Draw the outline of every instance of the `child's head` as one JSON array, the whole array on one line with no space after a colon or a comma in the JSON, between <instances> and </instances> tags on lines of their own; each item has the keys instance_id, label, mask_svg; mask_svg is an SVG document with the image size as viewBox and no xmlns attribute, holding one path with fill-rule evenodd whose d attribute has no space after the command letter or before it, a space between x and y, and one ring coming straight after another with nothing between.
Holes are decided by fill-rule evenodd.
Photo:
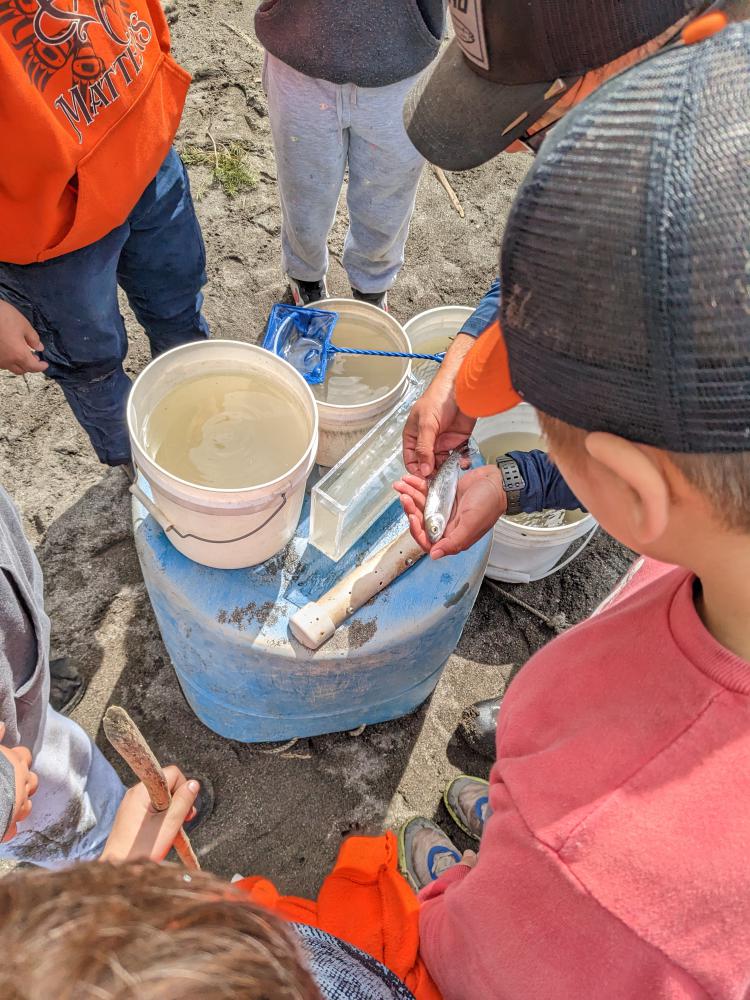
<instances>
[{"instance_id":1,"label":"child's head","mask_svg":"<svg viewBox=\"0 0 750 1000\"><path fill-rule=\"evenodd\" d=\"M215 997L242 1000L320 1000L319 991L302 961L291 929L273 914L256 906L237 890L206 873L189 873L175 866L142 862L114 865L93 862L57 872L17 872L0 880L0 936L4 957L0 967L0 996L8 1000L24 997L76 998L85 996L108 1000L163 1000Z\"/></svg>"},{"instance_id":2,"label":"child's head","mask_svg":"<svg viewBox=\"0 0 750 1000\"><path fill-rule=\"evenodd\" d=\"M549 136L518 194L505 230L501 264L502 290L500 328L483 336L466 360L456 387L460 409L481 417L504 410L523 398L539 410L554 456L573 491L612 534L641 552L693 567L700 546L735 532L750 536L750 201L750 23L735 24L701 43L665 50L609 82L562 121Z\"/></svg>"},{"instance_id":3,"label":"child's head","mask_svg":"<svg viewBox=\"0 0 750 1000\"><path fill-rule=\"evenodd\" d=\"M674 452L632 442L607 433L588 432L538 412L551 455L571 489L608 532L633 549L664 561L694 565L691 548L704 546L709 534L739 533L750 535L750 452L694 454Z\"/></svg>"}]
</instances>

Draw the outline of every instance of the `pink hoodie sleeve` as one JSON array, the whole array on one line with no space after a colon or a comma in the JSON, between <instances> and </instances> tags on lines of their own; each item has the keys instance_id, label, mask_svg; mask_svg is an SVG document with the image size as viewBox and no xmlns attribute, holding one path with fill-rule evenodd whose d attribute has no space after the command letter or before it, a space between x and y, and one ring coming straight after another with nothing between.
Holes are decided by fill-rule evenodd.
<instances>
[{"instance_id":1,"label":"pink hoodie sleeve","mask_svg":"<svg viewBox=\"0 0 750 1000\"><path fill-rule=\"evenodd\" d=\"M476 868L457 866L419 894L423 904L420 916L420 951L445 1000L489 1000L505 998L564 1000L601 997L613 1000L706 1000L708 994L689 976L595 901L550 848L532 835L500 781L492 791L493 814L487 823Z\"/></svg>"}]
</instances>

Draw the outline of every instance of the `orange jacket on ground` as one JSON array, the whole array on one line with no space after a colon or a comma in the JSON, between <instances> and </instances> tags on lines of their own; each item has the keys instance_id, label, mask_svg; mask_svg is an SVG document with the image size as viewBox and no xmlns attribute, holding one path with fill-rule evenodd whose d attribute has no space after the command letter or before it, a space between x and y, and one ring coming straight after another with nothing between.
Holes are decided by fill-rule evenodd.
<instances>
[{"instance_id":1,"label":"orange jacket on ground","mask_svg":"<svg viewBox=\"0 0 750 1000\"><path fill-rule=\"evenodd\" d=\"M324 882L316 901L289 896L282 897L271 882L261 877L250 877L236 883L237 887L247 892L253 900L292 921L316 927L352 944L375 958L400 977L418 1000L440 1000L440 995L419 955L419 904L416 896L398 871L396 838L391 832L379 837L351 837L342 844L335 866Z\"/></svg>"},{"instance_id":2,"label":"orange jacket on ground","mask_svg":"<svg viewBox=\"0 0 750 1000\"><path fill-rule=\"evenodd\" d=\"M157 172L170 147L179 122L190 77L170 56L169 31L158 0L0 0L0 261L24 264L49 259L93 243L122 223Z\"/></svg>"}]
</instances>

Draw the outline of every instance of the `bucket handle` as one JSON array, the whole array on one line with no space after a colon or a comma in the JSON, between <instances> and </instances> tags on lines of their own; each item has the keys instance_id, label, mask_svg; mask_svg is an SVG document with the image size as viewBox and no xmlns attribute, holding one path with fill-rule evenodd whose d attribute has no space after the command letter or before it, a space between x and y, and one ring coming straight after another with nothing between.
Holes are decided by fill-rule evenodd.
<instances>
[{"instance_id":1,"label":"bucket handle","mask_svg":"<svg viewBox=\"0 0 750 1000\"><path fill-rule=\"evenodd\" d=\"M265 528L281 511L287 503L287 493L281 493L281 503L277 508L261 525L238 537L229 539L209 539L189 533L183 533L172 523L168 519L159 506L141 490L137 483L133 483L130 487L130 493L146 508L148 512L157 522L165 533L172 532L183 540L190 539L210 544L229 544L236 543L250 537Z\"/></svg>"},{"instance_id":2,"label":"bucket handle","mask_svg":"<svg viewBox=\"0 0 750 1000\"><path fill-rule=\"evenodd\" d=\"M556 563L552 568L540 576L532 578L531 574L518 572L520 571L506 569L499 567L505 575L506 582L510 582L522 584L541 581L566 567L576 558L580 555L593 539L600 525L596 522L574 551L561 562Z\"/></svg>"}]
</instances>

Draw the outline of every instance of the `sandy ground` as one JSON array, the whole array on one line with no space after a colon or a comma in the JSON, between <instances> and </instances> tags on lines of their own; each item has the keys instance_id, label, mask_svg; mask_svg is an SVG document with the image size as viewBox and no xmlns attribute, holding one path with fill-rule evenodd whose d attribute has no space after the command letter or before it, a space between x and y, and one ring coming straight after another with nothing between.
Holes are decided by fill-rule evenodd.
<instances>
[{"instance_id":1,"label":"sandy ground","mask_svg":"<svg viewBox=\"0 0 750 1000\"><path fill-rule=\"evenodd\" d=\"M268 753L269 748L230 742L208 731L191 713L179 689L146 594L132 540L126 480L122 472L100 466L56 386L37 376L20 379L0 372L0 480L17 501L46 575L47 606L53 625L53 650L72 657L89 680L88 692L75 714L129 781L107 746L100 727L103 711L111 700L132 712L163 762L178 761L188 773L210 776L217 793L216 813L193 837L205 867L222 874L259 872L274 877L285 891L314 893L345 835L356 828L378 829L415 813L444 819L440 796L447 779L462 770L485 775L488 767L453 734L465 705L502 690L511 673L553 634L547 625L485 584L433 699L412 716L368 729L361 737L338 734L305 741L283 756ZM227 25L251 35L254 4L227 0L188 0L167 6L177 58L195 75L177 147L242 144L259 182L255 190L232 199L211 183L208 167L190 171L207 247L209 276L205 310L214 335L256 341L272 304L284 296L285 284L278 265L280 221L270 129L260 81L262 54L257 44L249 45ZM433 305L475 303L494 277L501 231L514 191L528 166L526 157L507 157L451 179L467 214L461 221L431 172L424 172L407 251L407 264L390 298L393 313L402 321ZM628 563L627 554L601 534L581 559L544 583L506 589L559 623L573 623L593 608ZM330 288L333 294L349 294L339 261L346 224L343 203L331 240ZM149 359L145 339L123 304L133 342L127 369L136 374Z\"/></svg>"}]
</instances>

